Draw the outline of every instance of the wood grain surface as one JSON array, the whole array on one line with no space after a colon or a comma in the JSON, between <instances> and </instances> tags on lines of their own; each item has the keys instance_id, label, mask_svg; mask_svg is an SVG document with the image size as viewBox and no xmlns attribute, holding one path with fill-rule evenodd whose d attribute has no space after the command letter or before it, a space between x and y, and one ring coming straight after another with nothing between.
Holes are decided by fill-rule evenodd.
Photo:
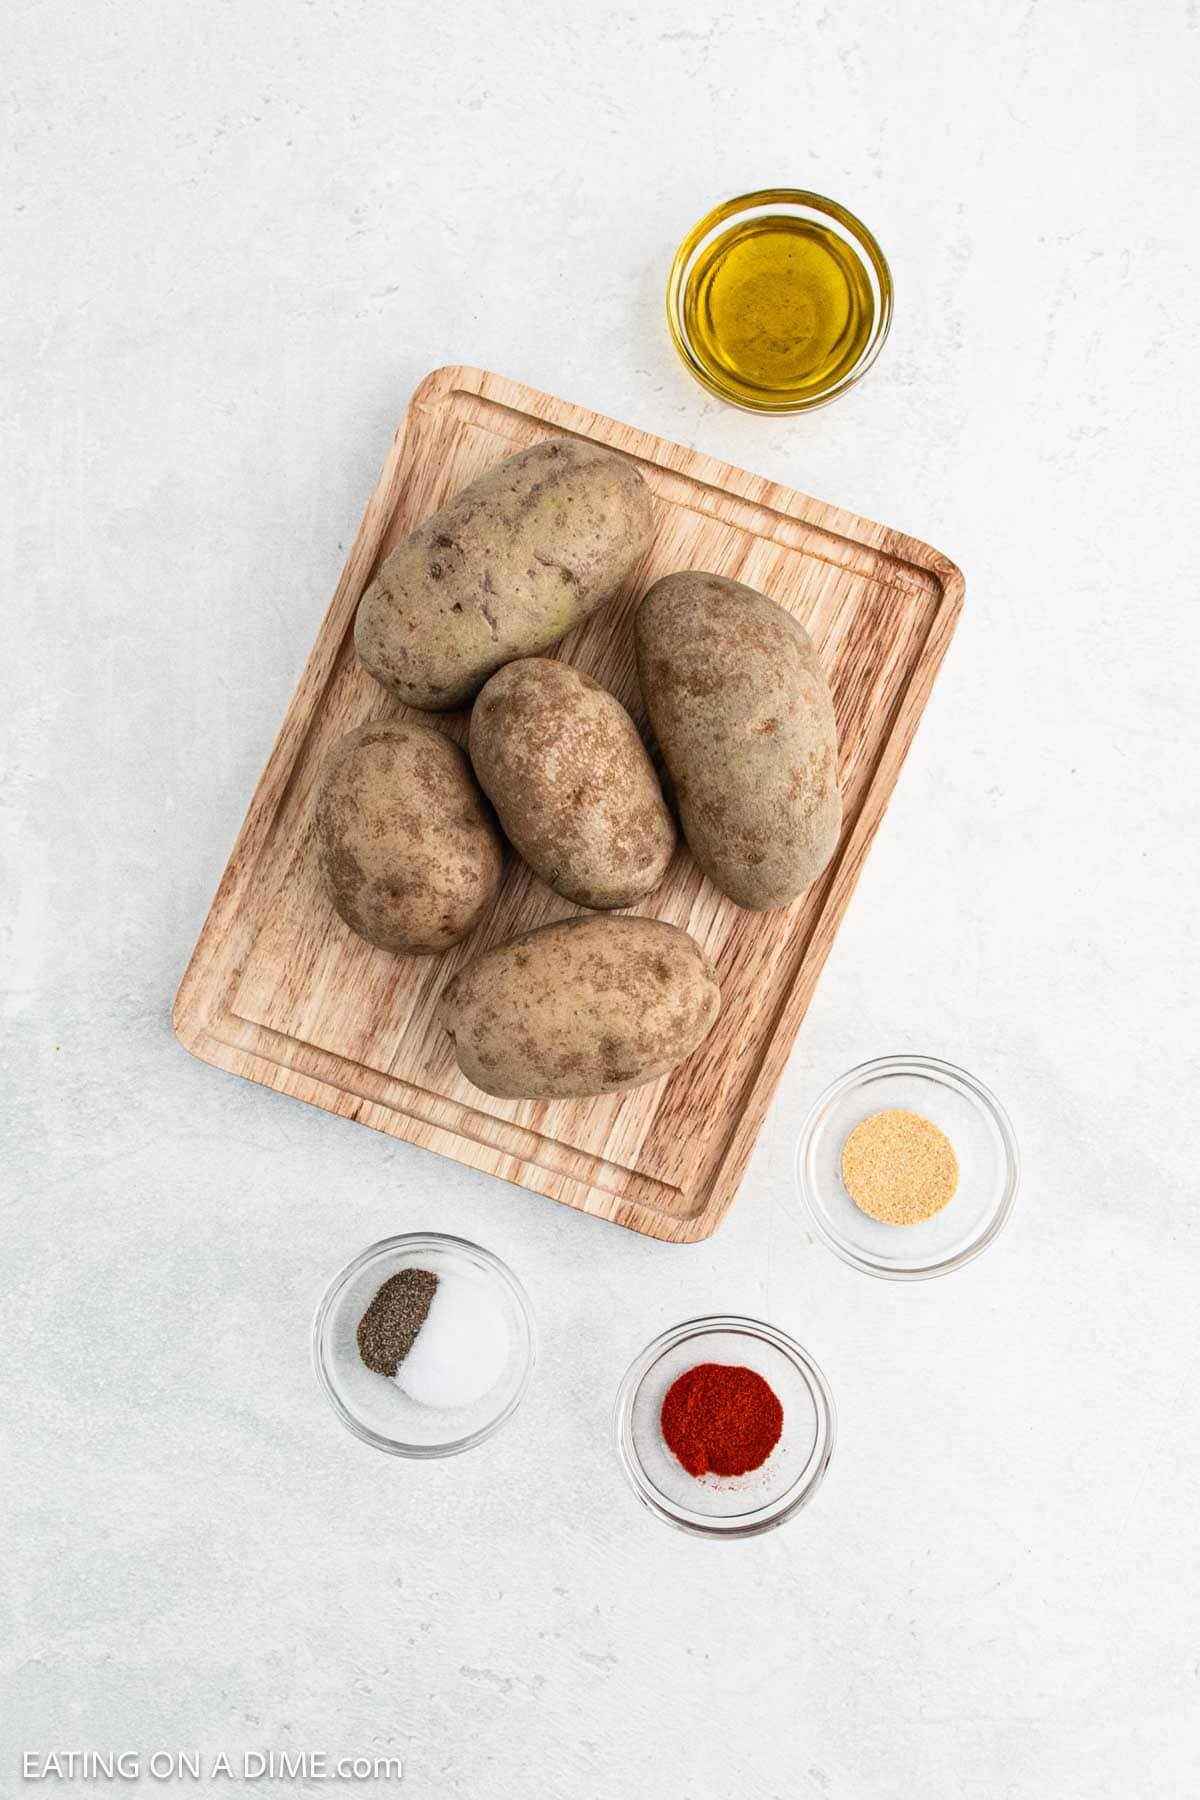
<instances>
[{"instance_id":1,"label":"wood grain surface","mask_svg":"<svg viewBox=\"0 0 1200 1800\"><path fill-rule=\"evenodd\" d=\"M221 1067L653 1237L687 1243L711 1235L731 1202L953 631L964 593L961 573L935 550L892 530L490 373L453 366L435 371L419 387L397 432L328 611L255 794L175 1002L175 1032L190 1051ZM723 1013L708 1041L672 1075L628 1093L568 1102L502 1101L479 1092L458 1073L450 1043L432 1017L441 988L466 959L525 928L577 913L510 854L494 915L464 944L440 958L395 957L356 938L334 913L319 884L310 818L313 787L324 751L346 730L364 720L407 713L356 664L351 633L358 599L388 549L449 497L512 451L557 433L598 440L636 460L656 497L657 536L631 590L564 640L556 652L614 690L646 730L634 667L631 612L649 582L674 569L705 569L749 583L789 608L809 630L834 691L845 819L837 854L820 879L786 911L754 915L723 898L679 848L661 888L633 910L686 927L711 953L722 985ZM466 715L414 715L465 742Z\"/></svg>"}]
</instances>

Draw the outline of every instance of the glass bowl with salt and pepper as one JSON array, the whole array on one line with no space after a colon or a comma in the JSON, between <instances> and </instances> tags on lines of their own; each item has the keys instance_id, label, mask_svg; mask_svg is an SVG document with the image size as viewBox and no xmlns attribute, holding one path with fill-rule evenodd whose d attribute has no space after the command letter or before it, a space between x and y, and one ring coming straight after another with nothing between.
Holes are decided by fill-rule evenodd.
<instances>
[{"instance_id":1,"label":"glass bowl with salt and pepper","mask_svg":"<svg viewBox=\"0 0 1200 1800\"><path fill-rule=\"evenodd\" d=\"M317 1379L343 1425L372 1446L400 1456L428 1458L452 1455L482 1443L512 1417L527 1390L535 1355L534 1323L528 1297L514 1274L500 1259L478 1245L445 1234L429 1233L394 1237L370 1247L338 1273L322 1299L314 1322L313 1351Z\"/></svg>"}]
</instances>

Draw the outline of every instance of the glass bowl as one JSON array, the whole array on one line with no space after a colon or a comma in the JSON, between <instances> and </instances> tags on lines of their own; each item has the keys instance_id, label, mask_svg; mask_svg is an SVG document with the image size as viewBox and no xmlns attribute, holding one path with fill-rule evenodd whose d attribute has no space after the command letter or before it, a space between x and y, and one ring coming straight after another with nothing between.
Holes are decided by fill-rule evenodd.
<instances>
[{"instance_id":1,"label":"glass bowl","mask_svg":"<svg viewBox=\"0 0 1200 1800\"><path fill-rule=\"evenodd\" d=\"M776 1527L795 1514L814 1494L828 1466L835 1440L835 1405L822 1371L800 1345L770 1325L746 1318L720 1315L688 1321L660 1335L637 1358L624 1377L617 1396L615 1422L619 1458L636 1495L656 1516L685 1531L714 1538L745 1538ZM692 1477L676 1459L661 1436L660 1415L665 1394L679 1376L704 1361L751 1367L769 1383L783 1406L784 1422L781 1438L761 1468L736 1478Z\"/></svg>"},{"instance_id":2,"label":"glass bowl","mask_svg":"<svg viewBox=\"0 0 1200 1800\"><path fill-rule=\"evenodd\" d=\"M387 1453L415 1458L443 1457L470 1449L493 1435L515 1412L528 1386L535 1355L534 1321L526 1293L509 1268L492 1253L468 1241L438 1233L416 1233L384 1240L361 1253L334 1278L317 1308L313 1331L313 1354L316 1377L341 1422L362 1440ZM486 1394L466 1407L442 1410L416 1404L393 1380L366 1367L358 1353L356 1331L362 1316L382 1283L405 1268L417 1268L478 1282L498 1305L508 1331L508 1356L500 1376Z\"/></svg>"},{"instance_id":3,"label":"glass bowl","mask_svg":"<svg viewBox=\"0 0 1200 1800\"><path fill-rule=\"evenodd\" d=\"M996 1237L1011 1212L1018 1183L1018 1152L1010 1120L991 1092L965 1071L933 1058L895 1055L874 1060L849 1071L825 1091L808 1116L797 1147L796 1182L809 1222L828 1247L849 1264L871 1275L898 1280L922 1279L950 1272L973 1259ZM890 1109L910 1110L931 1120L948 1137L958 1157L959 1179L955 1194L941 1212L915 1225L892 1225L875 1220L852 1201L841 1179L841 1153L848 1134L866 1117Z\"/></svg>"},{"instance_id":4,"label":"glass bowl","mask_svg":"<svg viewBox=\"0 0 1200 1800\"><path fill-rule=\"evenodd\" d=\"M858 382L877 359L889 332L893 309L893 283L888 263L875 237L855 215L836 202L807 190L773 188L740 196L718 205L695 225L677 249L669 274L666 298L668 328L678 353L692 374L711 392L746 411L777 414L797 413L823 406ZM809 223L834 236L840 258L854 267L856 282L867 295L872 317L854 361L836 366L825 384L789 390L762 386L710 353L697 340L687 320L689 284L698 267L721 238L750 230L756 220L777 216Z\"/></svg>"}]
</instances>

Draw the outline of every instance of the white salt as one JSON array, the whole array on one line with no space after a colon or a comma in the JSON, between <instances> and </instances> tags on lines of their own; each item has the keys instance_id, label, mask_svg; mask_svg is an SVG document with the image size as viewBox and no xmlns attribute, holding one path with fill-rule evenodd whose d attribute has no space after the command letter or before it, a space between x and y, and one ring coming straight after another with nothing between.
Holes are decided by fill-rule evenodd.
<instances>
[{"instance_id":1,"label":"white salt","mask_svg":"<svg viewBox=\"0 0 1200 1800\"><path fill-rule=\"evenodd\" d=\"M497 1383L506 1368L510 1347L509 1330L501 1307L484 1283L457 1273L441 1274L427 1317L394 1379L415 1403L441 1410L462 1409L481 1399Z\"/></svg>"}]
</instances>

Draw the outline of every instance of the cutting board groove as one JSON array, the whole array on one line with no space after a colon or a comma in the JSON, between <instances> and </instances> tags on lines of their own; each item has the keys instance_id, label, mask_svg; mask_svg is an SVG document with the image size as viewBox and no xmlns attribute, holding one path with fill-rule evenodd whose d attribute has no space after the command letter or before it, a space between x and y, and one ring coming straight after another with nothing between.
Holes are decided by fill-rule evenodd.
<instances>
[{"instance_id":1,"label":"cutting board groove","mask_svg":"<svg viewBox=\"0 0 1200 1800\"><path fill-rule=\"evenodd\" d=\"M955 626L964 593L960 571L927 545L712 459L477 369L438 369L420 385L400 426L175 1000L175 1028L183 1044L206 1061L656 1238L688 1243L710 1235L731 1201ZM613 689L647 729L633 663L631 613L648 582L676 568L702 568L749 582L794 612L810 631L834 691L845 818L837 854L820 879L786 912L749 914L719 895L680 848L660 889L634 909L688 928L714 957L722 987L722 1016L707 1042L674 1074L631 1093L570 1102L509 1102L483 1095L461 1076L433 1014L445 981L476 952L530 926L577 913L510 854L495 912L466 943L442 958L396 958L357 939L334 914L320 887L309 815L319 764L333 740L362 720L408 714L359 668L351 635L356 603L388 549L445 500L508 453L553 434L602 441L638 462L656 497L656 542L630 590L571 635L556 652ZM464 742L467 715L413 715Z\"/></svg>"}]
</instances>

